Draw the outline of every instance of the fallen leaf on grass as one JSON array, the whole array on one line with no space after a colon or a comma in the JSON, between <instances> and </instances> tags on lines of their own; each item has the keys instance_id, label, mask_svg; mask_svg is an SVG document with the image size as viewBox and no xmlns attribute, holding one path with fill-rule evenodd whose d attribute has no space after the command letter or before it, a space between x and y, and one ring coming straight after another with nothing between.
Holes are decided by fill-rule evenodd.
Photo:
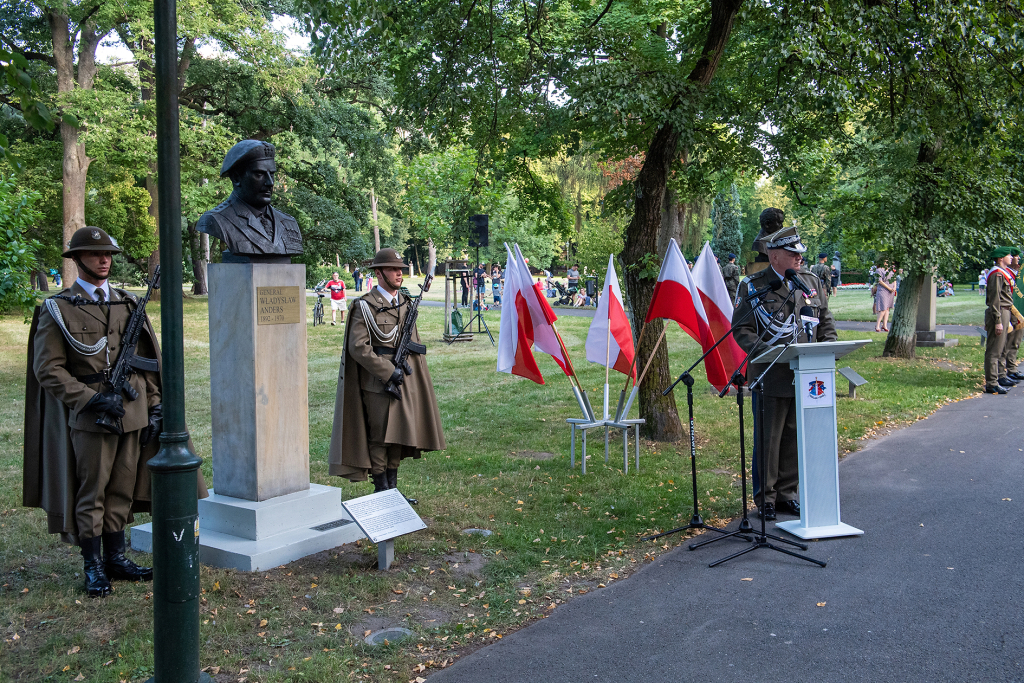
<instances>
[{"instance_id":1,"label":"fallen leaf on grass","mask_svg":"<svg viewBox=\"0 0 1024 683\"><path fill-rule=\"evenodd\" d=\"M335 614L339 614L344 612L344 608L334 608L333 611Z\"/></svg>"},{"instance_id":2,"label":"fallen leaf on grass","mask_svg":"<svg viewBox=\"0 0 1024 683\"><path fill-rule=\"evenodd\" d=\"M425 664L421 663L414 667L413 666L413 671L417 672L421 672L425 671L426 667Z\"/></svg>"},{"instance_id":3,"label":"fallen leaf on grass","mask_svg":"<svg viewBox=\"0 0 1024 683\"><path fill-rule=\"evenodd\" d=\"M374 612L372 608L365 608L363 611L369 614L373 614Z\"/></svg>"},{"instance_id":4,"label":"fallen leaf on grass","mask_svg":"<svg viewBox=\"0 0 1024 683\"><path fill-rule=\"evenodd\" d=\"M399 589L392 589L393 593L399 595L404 594L404 591Z\"/></svg>"},{"instance_id":5,"label":"fallen leaf on grass","mask_svg":"<svg viewBox=\"0 0 1024 683\"><path fill-rule=\"evenodd\" d=\"M250 609L246 611L246 614L255 614L255 610L254 609Z\"/></svg>"},{"instance_id":6,"label":"fallen leaf on grass","mask_svg":"<svg viewBox=\"0 0 1024 683\"><path fill-rule=\"evenodd\" d=\"M520 599L518 602L518 604L522 605L526 604L526 600L524 599Z\"/></svg>"},{"instance_id":7,"label":"fallen leaf on grass","mask_svg":"<svg viewBox=\"0 0 1024 683\"><path fill-rule=\"evenodd\" d=\"M114 660L112 659L113 660L109 660L103 664L104 667L108 666L112 664Z\"/></svg>"},{"instance_id":8,"label":"fallen leaf on grass","mask_svg":"<svg viewBox=\"0 0 1024 683\"><path fill-rule=\"evenodd\" d=\"M29 588L25 587L21 592L23 593L27 593L29 592Z\"/></svg>"},{"instance_id":9,"label":"fallen leaf on grass","mask_svg":"<svg viewBox=\"0 0 1024 683\"><path fill-rule=\"evenodd\" d=\"M85 675L81 673L75 678L71 680L76 681L84 681L85 679Z\"/></svg>"},{"instance_id":10,"label":"fallen leaf on grass","mask_svg":"<svg viewBox=\"0 0 1024 683\"><path fill-rule=\"evenodd\" d=\"M268 622L267 619L261 619L259 623L260 628L261 627L263 627L267 626Z\"/></svg>"},{"instance_id":11,"label":"fallen leaf on grass","mask_svg":"<svg viewBox=\"0 0 1024 683\"><path fill-rule=\"evenodd\" d=\"M1011 501L1011 498L1004 498L1001 500L1006 501Z\"/></svg>"},{"instance_id":12,"label":"fallen leaf on grass","mask_svg":"<svg viewBox=\"0 0 1024 683\"><path fill-rule=\"evenodd\" d=\"M77 653L81 650L80 646L75 645L72 648L67 651L67 655L72 655Z\"/></svg>"},{"instance_id":13,"label":"fallen leaf on grass","mask_svg":"<svg viewBox=\"0 0 1024 683\"><path fill-rule=\"evenodd\" d=\"M372 631L368 629L366 631L365 629L363 636L365 637L370 635Z\"/></svg>"}]
</instances>

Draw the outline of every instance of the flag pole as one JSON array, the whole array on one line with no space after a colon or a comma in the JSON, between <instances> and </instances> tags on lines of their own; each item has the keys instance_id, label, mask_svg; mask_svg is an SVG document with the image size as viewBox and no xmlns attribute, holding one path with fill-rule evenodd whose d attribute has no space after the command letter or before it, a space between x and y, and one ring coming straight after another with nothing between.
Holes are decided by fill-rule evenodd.
<instances>
[{"instance_id":1,"label":"flag pole","mask_svg":"<svg viewBox=\"0 0 1024 683\"><path fill-rule=\"evenodd\" d=\"M596 419L596 416L590 403L586 391L582 386L561 336L553 322L552 321L551 326L557 339L564 358L568 364L570 372L570 382L574 379L583 403L585 404L586 410L584 411L589 419Z\"/></svg>"},{"instance_id":2,"label":"flag pole","mask_svg":"<svg viewBox=\"0 0 1024 683\"><path fill-rule=\"evenodd\" d=\"M640 346L644 337L649 322L645 320L644 325L643 325L635 347L634 357L631 363L630 370L626 377L626 380L623 391L625 391L629 386L630 379L633 379L633 372L635 368Z\"/></svg>"},{"instance_id":3,"label":"flag pole","mask_svg":"<svg viewBox=\"0 0 1024 683\"><path fill-rule=\"evenodd\" d=\"M606 421L609 416L609 377L610 355L610 305L608 307L606 338L606 361L605 365L606 371L606 375L604 387L604 405L603 416Z\"/></svg>"},{"instance_id":4,"label":"flag pole","mask_svg":"<svg viewBox=\"0 0 1024 683\"><path fill-rule=\"evenodd\" d=\"M666 328L664 327L648 359L642 372L634 386L629 398L622 410L620 418L625 417L628 413L633 403L638 392L638 389L644 378L666 333Z\"/></svg>"}]
</instances>

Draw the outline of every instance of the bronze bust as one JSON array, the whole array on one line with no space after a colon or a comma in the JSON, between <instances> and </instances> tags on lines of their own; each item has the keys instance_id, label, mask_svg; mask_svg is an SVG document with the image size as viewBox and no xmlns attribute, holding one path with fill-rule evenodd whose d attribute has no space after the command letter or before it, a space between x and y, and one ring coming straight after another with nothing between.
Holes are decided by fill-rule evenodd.
<instances>
[{"instance_id":1,"label":"bronze bust","mask_svg":"<svg viewBox=\"0 0 1024 683\"><path fill-rule=\"evenodd\" d=\"M222 261L228 262L291 263L291 256L302 254L302 237L298 224L294 218L271 207L276 170L275 148L271 143L255 140L243 140L230 149L222 164L221 177L230 177L235 188L227 200L215 208L203 214L196 226L198 230L223 241L227 246Z\"/></svg>"}]
</instances>

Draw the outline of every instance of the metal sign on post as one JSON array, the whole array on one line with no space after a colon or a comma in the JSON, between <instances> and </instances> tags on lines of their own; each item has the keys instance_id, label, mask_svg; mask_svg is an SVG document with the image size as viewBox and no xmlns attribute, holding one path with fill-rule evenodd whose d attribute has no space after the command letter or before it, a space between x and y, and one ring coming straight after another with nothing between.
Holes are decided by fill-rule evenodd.
<instances>
[{"instance_id":1,"label":"metal sign on post","mask_svg":"<svg viewBox=\"0 0 1024 683\"><path fill-rule=\"evenodd\" d=\"M372 542L378 544L378 568L384 570L389 569L394 557L393 538L427 528L425 524L398 489L390 489L342 502L343 506L360 528Z\"/></svg>"}]
</instances>

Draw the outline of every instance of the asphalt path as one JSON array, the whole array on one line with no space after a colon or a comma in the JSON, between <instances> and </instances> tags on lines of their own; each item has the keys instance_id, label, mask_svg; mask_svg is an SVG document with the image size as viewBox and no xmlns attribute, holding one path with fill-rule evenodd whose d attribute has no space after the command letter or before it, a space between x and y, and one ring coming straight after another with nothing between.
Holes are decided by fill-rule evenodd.
<instances>
[{"instance_id":1,"label":"asphalt path","mask_svg":"<svg viewBox=\"0 0 1024 683\"><path fill-rule=\"evenodd\" d=\"M760 549L713 569L706 565L744 546L739 541L724 541L693 552L682 547L665 554L633 576L570 601L540 621L470 655L430 677L431 682L487 683L682 681L828 682L833 681L1024 681L1024 569L1024 428L1024 389L1014 389L1006 396L987 395L945 406L928 419L874 441L842 461L840 468L843 521L865 530L864 536L811 542L807 554L828 563L824 569L768 549Z\"/></svg>"}]
</instances>

